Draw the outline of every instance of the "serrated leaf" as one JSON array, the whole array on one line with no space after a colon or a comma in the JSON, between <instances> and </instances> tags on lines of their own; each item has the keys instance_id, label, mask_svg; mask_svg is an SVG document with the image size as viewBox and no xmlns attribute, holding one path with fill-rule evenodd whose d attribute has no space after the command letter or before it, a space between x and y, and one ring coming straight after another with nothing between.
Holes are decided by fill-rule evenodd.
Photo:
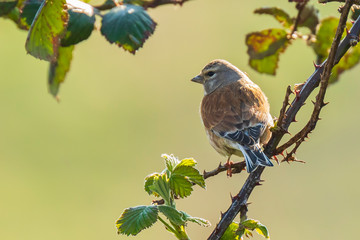
<instances>
[{"instance_id":1,"label":"serrated leaf","mask_svg":"<svg viewBox=\"0 0 360 240\"><path fill-rule=\"evenodd\" d=\"M61 41L61 46L68 46L76 44L88 38L91 34L94 28L95 18L94 8L90 5L80 1L76 0L67 0L68 11L69 15L69 19L65 35Z\"/></svg>"},{"instance_id":2,"label":"serrated leaf","mask_svg":"<svg viewBox=\"0 0 360 240\"><path fill-rule=\"evenodd\" d=\"M265 73L275 75L278 64L279 58L280 53L284 51L289 43L287 36L287 32L282 29L267 29L260 32L255 32L251 33L246 36L246 45L249 47L247 52L250 58L249 60L249 64L252 68L261 73Z\"/></svg>"},{"instance_id":3,"label":"serrated leaf","mask_svg":"<svg viewBox=\"0 0 360 240\"><path fill-rule=\"evenodd\" d=\"M201 218L197 217L193 217L189 215L185 212L181 211L184 220L187 221L191 222L196 223L201 226L206 227L207 227L211 226L210 222L208 220Z\"/></svg>"},{"instance_id":4,"label":"serrated leaf","mask_svg":"<svg viewBox=\"0 0 360 240\"><path fill-rule=\"evenodd\" d=\"M64 10L65 6L65 0L45 0L41 5L30 28L26 42L25 46L28 53L29 53L35 57L43 60L52 61L56 60L60 43L60 39L62 35L66 29L66 23L68 19L68 13Z\"/></svg>"},{"instance_id":5,"label":"serrated leaf","mask_svg":"<svg viewBox=\"0 0 360 240\"><path fill-rule=\"evenodd\" d=\"M15 8L18 2L17 0L0 0L0 16L2 16L6 15L11 12L11 10Z\"/></svg>"},{"instance_id":6,"label":"serrated leaf","mask_svg":"<svg viewBox=\"0 0 360 240\"><path fill-rule=\"evenodd\" d=\"M179 197L182 198L187 197L192 194L190 193L194 190L192 188L192 183L184 176L178 175L171 175L170 180L170 187L174 194Z\"/></svg>"},{"instance_id":7,"label":"serrated leaf","mask_svg":"<svg viewBox=\"0 0 360 240\"><path fill-rule=\"evenodd\" d=\"M147 13L143 7L129 4L126 4L113 8L107 13L103 17L102 21L101 32L106 38L110 43L116 43L119 47L121 46L126 50L134 54L143 44L148 37L155 31L156 24Z\"/></svg>"},{"instance_id":8,"label":"serrated leaf","mask_svg":"<svg viewBox=\"0 0 360 240\"><path fill-rule=\"evenodd\" d=\"M126 208L116 223L116 226L118 230L118 234L123 234L128 236L131 235L137 235L141 231L153 225L157 220L158 214L158 210L157 206L139 206L131 208Z\"/></svg>"},{"instance_id":9,"label":"serrated leaf","mask_svg":"<svg viewBox=\"0 0 360 240\"><path fill-rule=\"evenodd\" d=\"M172 154L168 155L169 154L162 154L161 157L164 158L166 167L171 173L175 167L176 166L181 162Z\"/></svg>"},{"instance_id":10,"label":"serrated leaf","mask_svg":"<svg viewBox=\"0 0 360 240\"><path fill-rule=\"evenodd\" d=\"M184 225L185 221L183 218L183 217L182 213L178 211L174 208L169 206L163 205L159 205L158 207L159 211L165 215L169 220L170 221L176 225L181 226L179 225Z\"/></svg>"},{"instance_id":11,"label":"serrated leaf","mask_svg":"<svg viewBox=\"0 0 360 240\"><path fill-rule=\"evenodd\" d=\"M192 158L184 158L186 159L182 159L177 165L177 167L188 166L188 167L192 167L196 165L198 163Z\"/></svg>"},{"instance_id":12,"label":"serrated leaf","mask_svg":"<svg viewBox=\"0 0 360 240\"><path fill-rule=\"evenodd\" d=\"M157 174L152 177L151 182L151 186L150 184L146 185L146 187L150 192L155 193L164 199L166 205L172 205L170 195L170 188L169 179L168 179L166 174L164 173L162 174Z\"/></svg>"},{"instance_id":13,"label":"serrated leaf","mask_svg":"<svg viewBox=\"0 0 360 240\"><path fill-rule=\"evenodd\" d=\"M36 15L36 14L40 7L43 1L44 0L28 0L26 1L25 1L24 5L21 10L19 27L26 30L30 29L30 27Z\"/></svg>"},{"instance_id":14,"label":"serrated leaf","mask_svg":"<svg viewBox=\"0 0 360 240\"><path fill-rule=\"evenodd\" d=\"M58 57L56 61L50 63L50 66L48 80L48 84L49 92L55 97L57 96L59 89L61 83L64 82L66 74L69 71L72 58L72 54L74 47L75 46L71 46L69 47L59 47L58 52Z\"/></svg>"},{"instance_id":15,"label":"serrated leaf","mask_svg":"<svg viewBox=\"0 0 360 240\"><path fill-rule=\"evenodd\" d=\"M302 11L300 15L299 26L301 27L305 27L309 28L312 34L315 34L317 25L319 24L319 11L313 6L306 5L304 9Z\"/></svg>"},{"instance_id":16,"label":"serrated leaf","mask_svg":"<svg viewBox=\"0 0 360 240\"><path fill-rule=\"evenodd\" d=\"M203 188L205 188L205 181L203 177L199 172L198 170L194 168L195 167L181 165L179 164L174 170L171 176L171 178L175 175L183 176L184 177L190 181L202 187Z\"/></svg>"},{"instance_id":17,"label":"serrated leaf","mask_svg":"<svg viewBox=\"0 0 360 240\"><path fill-rule=\"evenodd\" d=\"M277 7L265 7L254 10L254 13L261 14L267 14L272 16L280 23L284 26L284 27L289 28L293 25L294 20L289 16L287 12L284 11L284 10Z\"/></svg>"},{"instance_id":18,"label":"serrated leaf","mask_svg":"<svg viewBox=\"0 0 360 240\"><path fill-rule=\"evenodd\" d=\"M239 224L235 222L232 222L228 227L223 235L220 239L221 240L238 240L240 239L238 234L237 233L238 227L239 229Z\"/></svg>"}]
</instances>

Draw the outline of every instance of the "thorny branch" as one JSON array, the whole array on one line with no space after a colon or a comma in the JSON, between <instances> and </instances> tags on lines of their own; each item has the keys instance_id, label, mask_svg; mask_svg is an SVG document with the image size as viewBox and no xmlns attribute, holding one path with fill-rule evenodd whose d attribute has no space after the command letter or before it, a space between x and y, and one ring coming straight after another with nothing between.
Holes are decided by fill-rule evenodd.
<instances>
[{"instance_id":1,"label":"thorny branch","mask_svg":"<svg viewBox=\"0 0 360 240\"><path fill-rule=\"evenodd\" d=\"M264 151L269 157L273 156L280 141L286 132L287 132L290 125L294 120L296 115L313 90L320 84L321 86L317 96L313 113L309 122L309 128L310 126L313 130L319 118L320 111L324 104L323 100L325 95L329 77L333 66L338 63L342 57L350 47L350 39L359 36L360 30L360 17L356 20L348 35L339 43L348 15L350 8L354 1L355 0L348 0L345 4L344 9L341 14L339 23L333 43L330 50L329 58L322 63L305 83L285 113L283 121L279 125L279 129L274 131L272 136ZM211 240L217 240L221 238L228 226L229 226L240 211L245 206L250 195L255 186L260 184L260 177L265 167L259 166L256 170L249 175L240 191L236 196L232 198L232 203L228 210L222 215L220 221L208 239ZM296 142L295 150L299 147L301 143ZM242 210L242 215L247 213ZM286 98L284 102L288 102Z\"/></svg>"}]
</instances>

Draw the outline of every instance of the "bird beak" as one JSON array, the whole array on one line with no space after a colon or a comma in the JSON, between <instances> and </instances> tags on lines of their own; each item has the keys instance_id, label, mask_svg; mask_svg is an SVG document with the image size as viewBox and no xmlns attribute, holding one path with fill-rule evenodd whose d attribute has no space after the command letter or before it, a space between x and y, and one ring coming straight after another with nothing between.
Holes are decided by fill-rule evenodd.
<instances>
[{"instance_id":1,"label":"bird beak","mask_svg":"<svg viewBox=\"0 0 360 240\"><path fill-rule=\"evenodd\" d=\"M191 81L198 83L201 83L202 84L204 80L202 76L201 75L197 75L197 76L191 79Z\"/></svg>"}]
</instances>

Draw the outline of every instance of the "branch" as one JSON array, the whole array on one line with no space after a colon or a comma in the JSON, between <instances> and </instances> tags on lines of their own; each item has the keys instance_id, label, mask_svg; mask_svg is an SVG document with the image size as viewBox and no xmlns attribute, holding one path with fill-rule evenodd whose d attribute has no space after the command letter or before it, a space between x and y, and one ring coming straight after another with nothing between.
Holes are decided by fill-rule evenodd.
<instances>
[{"instance_id":1,"label":"branch","mask_svg":"<svg viewBox=\"0 0 360 240\"><path fill-rule=\"evenodd\" d=\"M182 4L190 0L153 0L151 1L144 1L141 6L145 8L145 9L149 8L153 8L157 7L161 5L170 4L178 5L182 6ZM112 1L107 1L101 5L93 6L95 8L100 11L109 10L115 7L117 5ZM121 2L122 4L122 1Z\"/></svg>"},{"instance_id":2,"label":"branch","mask_svg":"<svg viewBox=\"0 0 360 240\"><path fill-rule=\"evenodd\" d=\"M301 16L302 12L309 0L304 0L306 1L297 4L296 7L298 9L298 13L296 18L294 26L290 35L291 39L293 35L296 32L301 19Z\"/></svg>"},{"instance_id":3,"label":"branch","mask_svg":"<svg viewBox=\"0 0 360 240\"><path fill-rule=\"evenodd\" d=\"M203 175L204 179L206 179L210 177L214 176L224 171L227 171L228 169L228 168L225 163L222 166L221 162L217 168L213 170L208 172L204 171ZM246 165L245 161L241 161L243 162L232 163L231 166L231 172L234 173L239 173L243 170L245 169Z\"/></svg>"},{"instance_id":4,"label":"branch","mask_svg":"<svg viewBox=\"0 0 360 240\"><path fill-rule=\"evenodd\" d=\"M340 20L335 37L335 40L331 48L329 58L318 68L315 71L306 82L286 112L284 120L280 125L283 131L277 131L273 133L271 138L264 151L267 156L271 157L284 134L287 132L290 125L293 121L297 113L303 105L305 101L313 90L318 86L321 79L321 88L319 92L317 100L322 101L326 91L328 79L333 65L337 64L342 57L350 47L350 38L352 35L358 36L360 32L360 18L357 19L350 32L342 41L339 46L338 45L337 39L341 38L342 33L345 25L350 8L354 0L348 0L345 5L344 10L341 15ZM260 177L265 167L259 166L254 172L250 173L246 181L239 193L232 199L232 203L228 210L222 215L220 221L208 239L211 240L219 240L225 231L232 222L242 208L243 209L246 205L247 201L253 189L260 184ZM324 74L321 78L321 75L324 71L325 67L326 69ZM338 50L336 52L337 46L338 46Z\"/></svg>"}]
</instances>

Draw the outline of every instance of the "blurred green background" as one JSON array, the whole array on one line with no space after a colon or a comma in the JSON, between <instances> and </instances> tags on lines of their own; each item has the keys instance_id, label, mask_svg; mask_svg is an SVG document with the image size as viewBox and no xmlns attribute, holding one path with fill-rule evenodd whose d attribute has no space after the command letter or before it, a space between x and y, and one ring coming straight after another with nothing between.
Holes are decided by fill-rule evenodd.
<instances>
[{"instance_id":1,"label":"blurred green background","mask_svg":"<svg viewBox=\"0 0 360 240\"><path fill-rule=\"evenodd\" d=\"M171 5L149 10L149 13L158 24L155 33L134 56L107 42L96 30L90 38L76 47L70 73L60 91L61 102L57 103L47 92L46 82L48 63L38 60L25 53L26 32L18 30L10 20L0 19L0 68L1 72L0 91L0 178L1 186L0 215L0 240L35 239L70 240L129 239L116 234L115 221L126 207L150 203L152 199L142 190L145 175L164 169L161 153L173 153L180 158L193 157L197 160L199 169L211 170L225 160L212 149L208 142L199 117L198 111L203 92L201 86L190 82L206 63L215 58L227 59L244 71L264 90L270 101L272 114L277 117L287 85L302 82L313 72L314 53L301 41L295 41L280 58L278 73L275 77L255 73L247 64L248 58L244 42L246 33L280 25L269 16L253 15L253 9L264 6L280 6L295 14L294 5L285 1L193 0L180 7ZM360 85L358 67L342 75L338 83L330 87L326 98L330 103L321 114L322 118L310 140L302 145L296 156L307 163L280 164L263 172L264 185L255 189L250 200L248 217L258 219L269 228L271 238L276 240L325 239L357 239L360 191L358 185L359 156L357 151L360 115L358 100ZM214 226L206 229L190 223L188 231L192 239L206 239L218 221L221 211L225 211L230 203L230 193L235 195L242 185L247 173L228 178L223 174L207 180L207 191L197 187L190 198L178 201L178 207L192 215L209 219ZM140 233L136 239L174 239L158 222L155 226ZM322 16L337 15L337 3L317 6ZM311 102L305 106L291 132L302 126L312 108Z\"/></svg>"}]
</instances>

